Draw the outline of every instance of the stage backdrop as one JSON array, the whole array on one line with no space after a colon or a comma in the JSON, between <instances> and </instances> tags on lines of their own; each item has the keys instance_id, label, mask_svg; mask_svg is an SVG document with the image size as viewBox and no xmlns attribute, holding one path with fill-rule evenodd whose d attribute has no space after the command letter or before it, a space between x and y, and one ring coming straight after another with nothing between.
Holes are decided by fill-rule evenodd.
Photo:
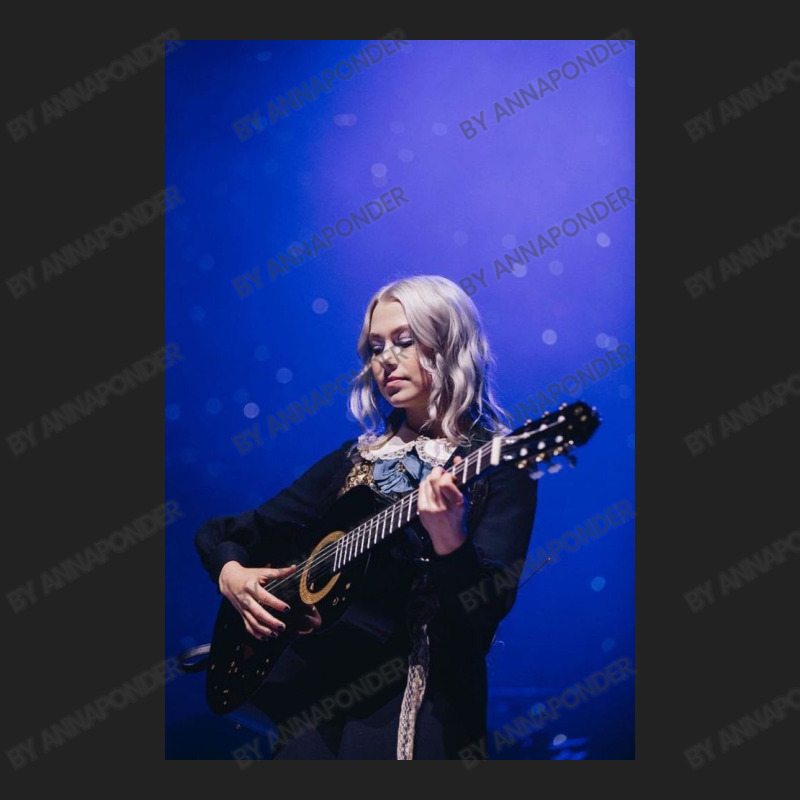
<instances>
[{"instance_id":1,"label":"stage backdrop","mask_svg":"<svg viewBox=\"0 0 800 800\"><path fill-rule=\"evenodd\" d=\"M380 286L400 277L436 273L459 283L478 306L498 362L496 380L502 405L520 421L579 398L598 408L603 424L578 457L577 467L542 477L529 560L514 609L501 626L490 656L489 755L510 759L633 758L634 703L634 358L634 44L628 31L606 32L613 38L582 41L413 41L396 29L372 41L192 41L178 60L166 59L166 340L181 357L166 375L166 498L178 512L166 529L166 656L209 640L220 597L194 552L193 533L207 518L251 509L278 493L323 455L360 432L345 406L349 377L359 366L354 348L367 301ZM167 758L238 758L255 734L211 713L204 704L204 672L167 683ZM514 723L533 709L544 724L536 731Z\"/></svg>"}]
</instances>

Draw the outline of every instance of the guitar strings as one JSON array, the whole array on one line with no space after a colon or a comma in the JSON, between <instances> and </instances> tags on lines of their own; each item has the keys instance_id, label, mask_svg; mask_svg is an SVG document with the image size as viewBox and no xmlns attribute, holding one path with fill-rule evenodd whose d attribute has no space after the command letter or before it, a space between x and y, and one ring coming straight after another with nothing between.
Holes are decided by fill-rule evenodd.
<instances>
[{"instance_id":1,"label":"guitar strings","mask_svg":"<svg viewBox=\"0 0 800 800\"><path fill-rule=\"evenodd\" d=\"M371 525L362 532L361 525L350 531L327 545L310 558L297 564L297 570L291 575L281 579L272 584L265 585L263 588L273 594L278 590L290 584L299 584L305 566L311 561L307 582L312 583L327 571L329 563L335 559L336 554L335 549L338 543L343 543L347 548L361 536L371 532L375 528ZM413 508L413 499L418 490L414 490L389 507L393 509L395 505L401 506L401 516L403 511L402 506L407 499L411 501L410 508ZM380 517L385 515L387 509L374 517L374 524L378 525ZM355 542L354 548L358 547L359 543ZM390 524L389 533L393 532Z\"/></svg>"},{"instance_id":2,"label":"guitar strings","mask_svg":"<svg viewBox=\"0 0 800 800\"><path fill-rule=\"evenodd\" d=\"M402 519L403 505L408 498L410 512L414 507L414 501L419 497L419 490L415 489L367 521L328 544L311 557L298 563L296 572L263 588L273 594L278 590L294 583L299 584L304 568L311 563L307 582L312 582L326 571L329 563L335 558L337 546L344 546L346 553L351 544L361 536L370 535L372 530L382 521L394 520L395 506L400 506L400 519ZM470 466L477 461L479 464L483 454L488 456L494 441L490 441L471 453L459 464L444 471L455 476L456 470L462 470L464 474L463 484ZM545 431L564 422L564 417L560 417L549 424L543 423ZM390 523L389 536L394 532ZM543 433L541 426L536 433ZM345 557L345 564L352 560ZM360 545L356 542L355 549ZM386 536L385 531L382 538Z\"/></svg>"},{"instance_id":3,"label":"guitar strings","mask_svg":"<svg viewBox=\"0 0 800 800\"><path fill-rule=\"evenodd\" d=\"M341 546L344 553L342 566L370 549L381 541L411 522L411 514L416 512L418 495L418 490L414 489L366 522L325 546L313 559L309 574L309 580L318 578L327 568L332 559L335 564L337 547ZM402 522L404 514L410 518L404 523ZM377 532L382 526L383 532ZM407 501L408 507L404 508ZM346 555L349 551L350 557Z\"/></svg>"},{"instance_id":4,"label":"guitar strings","mask_svg":"<svg viewBox=\"0 0 800 800\"><path fill-rule=\"evenodd\" d=\"M404 503L409 502L409 511L413 510L419 495L419 489L414 489L394 503L374 516L372 521L366 521L325 546L312 557L297 564L297 569L295 573L279 580L270 586L267 590L274 594L274 590L280 589L289 583L298 582L305 566L311 561L311 568L309 572L309 582L324 573L329 563L335 558L337 546L344 546L346 553L349 546L361 536L371 536L377 525L393 520L396 514L395 507L399 506L400 515L397 519L402 519L404 511L403 507ZM455 469L466 470L467 466L477 460L477 450L452 469L445 470L449 474L455 474ZM392 523L389 523L389 536L392 532ZM489 443L478 449L482 450L492 444ZM356 549L360 543L356 541L355 545ZM384 533L382 539L388 534Z\"/></svg>"},{"instance_id":5,"label":"guitar strings","mask_svg":"<svg viewBox=\"0 0 800 800\"><path fill-rule=\"evenodd\" d=\"M322 548L313 558L313 562L329 560L334 557L337 546L343 545L346 552L355 541L355 550L359 545L358 539L372 533L378 526L394 519L400 520L405 512L404 505L408 500L409 505L408 512L412 511L419 494L419 489L414 489L377 514L370 520L365 521L355 528ZM457 469L463 469L463 464L458 464ZM449 474L455 474L450 470L446 470ZM390 521L389 528L391 532L392 525ZM387 536L384 531L382 537ZM396 513L399 506L399 515ZM298 563L298 572L301 565ZM307 562L301 562L304 566Z\"/></svg>"},{"instance_id":6,"label":"guitar strings","mask_svg":"<svg viewBox=\"0 0 800 800\"><path fill-rule=\"evenodd\" d=\"M387 508L375 515L372 522L368 521L364 523L328 544L310 558L297 564L297 571L291 575L279 580L268 589L272 594L274 589L279 589L288 583L299 580L305 566L311 561L311 567L309 571L308 582L312 582L325 572L331 562L335 559L337 546L343 546L346 552L353 545L354 552L360 545L359 538L369 535L371 539L376 526L395 518L396 514L395 506L399 506L400 515L396 518L401 519L404 512L403 503L409 502L409 511L414 508L414 502L418 497L418 488L406 495ZM388 527L388 533L383 533L382 538L394 532L390 523Z\"/></svg>"}]
</instances>

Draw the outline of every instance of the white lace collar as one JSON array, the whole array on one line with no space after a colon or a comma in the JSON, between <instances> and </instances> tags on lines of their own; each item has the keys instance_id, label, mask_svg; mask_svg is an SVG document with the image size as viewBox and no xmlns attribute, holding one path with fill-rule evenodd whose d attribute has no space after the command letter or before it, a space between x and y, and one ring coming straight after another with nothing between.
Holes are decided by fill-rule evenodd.
<instances>
[{"instance_id":1,"label":"white lace collar","mask_svg":"<svg viewBox=\"0 0 800 800\"><path fill-rule=\"evenodd\" d=\"M367 461L373 462L379 459L393 459L402 457L412 450L416 450L420 459L436 466L443 466L449 459L456 447L445 438L432 439L422 434L418 435L407 426L405 421L393 438L377 449L368 449L370 443L377 440L378 436L362 434L359 438L357 448L362 458Z\"/></svg>"}]
</instances>

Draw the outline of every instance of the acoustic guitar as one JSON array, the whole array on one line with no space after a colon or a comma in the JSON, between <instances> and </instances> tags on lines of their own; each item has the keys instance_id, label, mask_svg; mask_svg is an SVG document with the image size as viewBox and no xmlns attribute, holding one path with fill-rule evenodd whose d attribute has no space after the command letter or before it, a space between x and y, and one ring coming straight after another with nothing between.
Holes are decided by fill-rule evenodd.
<instances>
[{"instance_id":1,"label":"acoustic guitar","mask_svg":"<svg viewBox=\"0 0 800 800\"><path fill-rule=\"evenodd\" d=\"M225 598L221 601L209 653L206 688L207 701L213 713L226 714L238 708L256 692L308 624L305 615L314 605L323 621L312 637L340 621L357 598L373 553L392 536L417 519L418 489L392 502L364 485L355 487L339 498L321 521L309 526L291 526L291 534L279 538L285 543L284 552L252 553L255 563L260 556L274 567L295 564L298 569L290 576L264 584L264 589L290 605L291 611L282 614L269 610L287 624L279 637L260 641L249 634L237 609ZM546 471L555 472L562 468L561 457L574 466L575 459L570 450L587 442L601 422L596 410L579 401L521 425L508 435L497 435L449 469L457 485L465 487L480 476L499 468L527 469L531 478L537 481Z\"/></svg>"}]
</instances>

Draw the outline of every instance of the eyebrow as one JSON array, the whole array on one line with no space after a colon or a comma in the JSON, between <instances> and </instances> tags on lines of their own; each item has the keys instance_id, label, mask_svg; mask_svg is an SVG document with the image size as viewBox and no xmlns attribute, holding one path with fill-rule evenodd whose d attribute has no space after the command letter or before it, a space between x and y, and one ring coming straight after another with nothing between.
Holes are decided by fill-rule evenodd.
<instances>
[{"instance_id":1,"label":"eyebrow","mask_svg":"<svg viewBox=\"0 0 800 800\"><path fill-rule=\"evenodd\" d=\"M400 331L407 330L410 332L410 325L406 324L397 327L389 333L392 335ZM370 340L378 338L383 338L379 334L371 333L370 332L369 337Z\"/></svg>"}]
</instances>

